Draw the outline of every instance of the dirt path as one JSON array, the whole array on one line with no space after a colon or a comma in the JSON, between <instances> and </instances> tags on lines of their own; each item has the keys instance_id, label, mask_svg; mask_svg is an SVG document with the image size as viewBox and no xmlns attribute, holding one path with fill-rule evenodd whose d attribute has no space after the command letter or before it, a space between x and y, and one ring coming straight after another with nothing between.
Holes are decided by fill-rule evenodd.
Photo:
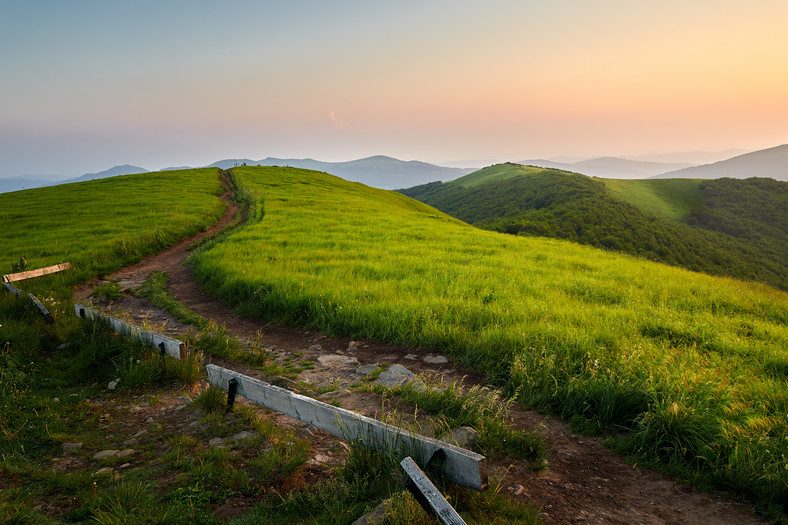
<instances>
[{"instance_id":1,"label":"dirt path","mask_svg":"<svg viewBox=\"0 0 788 525\"><path fill-rule=\"evenodd\" d=\"M515 408L512 415L514 424L527 430L537 429L546 439L551 451L548 459L549 467L537 474L523 465L491 461L491 471L509 469L500 488L517 500L543 509L542 517L546 523L663 524L693 523L714 525L731 523L754 524L766 522L754 515L750 507L724 494L700 493L663 475L633 466L602 446L602 439L573 434L562 420ZM464 380L466 384L483 383L483 376L449 362L436 364L435 355L418 348L406 347L373 341L363 341L353 344L346 338L332 338L316 333L237 316L231 306L202 293L189 267L182 265L188 255L187 247L197 240L220 230L230 224L238 208L232 202L227 191L228 210L219 223L211 229L112 275L122 288L136 288L144 282L150 272L156 270L169 272L168 292L179 301L200 315L224 325L237 338L243 342L257 338L281 360L296 355L299 360L315 361L314 369L301 372L299 380L319 385L352 383L360 379L354 372L356 366L372 363L400 363L415 373L432 373L448 382ZM165 312L140 299L125 296L109 306L114 311L126 311L131 317L144 318L157 325L166 325L168 331L177 334L189 329ZM381 399L373 393L353 394L338 399L343 407L373 415L381 408ZM335 449L335 438L318 432L320 445L315 450ZM92 287L86 286L75 291L75 300L89 296ZM334 363L321 364L317 358L328 355L343 356ZM292 425L293 421L283 416L276 419L284 425ZM222 366L233 367L231 363L223 362ZM244 373L246 367L234 366Z\"/></svg>"}]
</instances>

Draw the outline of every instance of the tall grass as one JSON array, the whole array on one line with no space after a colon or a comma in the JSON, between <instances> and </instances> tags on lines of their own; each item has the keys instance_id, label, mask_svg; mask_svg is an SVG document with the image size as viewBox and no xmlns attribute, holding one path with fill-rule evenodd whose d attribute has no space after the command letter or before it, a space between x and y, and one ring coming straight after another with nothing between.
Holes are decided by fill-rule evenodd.
<instances>
[{"instance_id":1,"label":"tall grass","mask_svg":"<svg viewBox=\"0 0 788 525\"><path fill-rule=\"evenodd\" d=\"M208 290L240 305L245 313L359 338L368 337L446 351L466 365L480 369L524 403L554 410L590 430L627 429L631 432L621 447L644 458L683 468L686 476L749 492L765 509L777 512L788 499L788 421L788 391L784 378L788 356L788 295L766 286L712 277L553 240L513 237L477 230L399 194L377 190L320 173L290 168L237 168L237 180L257 199L260 221L241 228L195 258L196 272Z\"/></svg>"},{"instance_id":2,"label":"tall grass","mask_svg":"<svg viewBox=\"0 0 788 525\"><path fill-rule=\"evenodd\" d=\"M216 168L138 174L0 194L0 221L3 231L0 241L0 273L10 273L12 264L25 256L30 270L66 261L72 262L73 269L67 273L67 284L76 284L98 274L106 274L139 260L142 256L159 251L183 237L194 234L216 222L227 206L218 196L223 191ZM44 280L47 290L61 283L62 277L52 277L24 283L31 287Z\"/></svg>"}]
</instances>

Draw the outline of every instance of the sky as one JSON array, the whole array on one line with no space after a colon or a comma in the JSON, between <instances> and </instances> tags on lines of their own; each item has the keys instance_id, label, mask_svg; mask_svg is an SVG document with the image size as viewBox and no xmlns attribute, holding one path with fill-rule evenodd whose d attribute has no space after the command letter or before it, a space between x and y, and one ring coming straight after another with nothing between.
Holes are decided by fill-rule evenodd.
<instances>
[{"instance_id":1,"label":"sky","mask_svg":"<svg viewBox=\"0 0 788 525\"><path fill-rule=\"evenodd\" d=\"M0 0L0 177L27 174L79 175L127 163L151 169L185 165L198 166L229 158L313 158L326 161L350 160L378 154L450 165L558 157L632 156L690 151L757 150L788 143L788 3L783 0L556 0L551 2L490 0L311 1L91 0Z\"/></svg>"}]
</instances>

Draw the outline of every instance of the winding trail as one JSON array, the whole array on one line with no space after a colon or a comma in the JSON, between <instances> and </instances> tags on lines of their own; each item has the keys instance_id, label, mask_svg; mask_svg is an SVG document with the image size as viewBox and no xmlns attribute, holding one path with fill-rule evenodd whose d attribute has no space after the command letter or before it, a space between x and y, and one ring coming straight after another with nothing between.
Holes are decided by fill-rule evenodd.
<instances>
[{"instance_id":1,"label":"winding trail","mask_svg":"<svg viewBox=\"0 0 788 525\"><path fill-rule=\"evenodd\" d=\"M500 488L518 501L541 508L544 523L635 524L668 524L691 523L717 525L733 523L762 524L767 522L754 514L751 506L738 501L728 494L701 493L664 475L628 464L603 446L601 438L573 434L564 421L515 406L512 412L512 423L526 430L536 429L546 440L550 449L547 468L537 473L522 465L501 461L490 461L491 473L508 469ZM350 368L320 366L316 357L328 354L341 354L362 364L385 362L402 364L415 373L432 373L449 382L462 380L466 385L483 383L484 376L451 363L432 365L423 360L427 351L369 340L353 346L347 338L330 338L317 333L238 316L233 307L203 293L193 275L191 268L184 265L190 244L227 227L238 212L228 188L222 196L229 206L221 220L210 229L109 276L123 288L133 289L141 285L152 271L164 271L171 274L166 289L178 301L204 317L223 325L243 343L257 338L280 359L299 353L299 359L315 361L316 370L302 372L298 379L318 384L344 380L351 383L358 379ZM146 318L178 335L190 329L145 300L126 295L104 308L138 318ZM380 398L366 392L339 399L342 406L372 415L381 405ZM98 282L75 289L75 300L84 300ZM224 361L220 364L251 374L246 367ZM319 438L324 441L336 439L326 436Z\"/></svg>"}]
</instances>

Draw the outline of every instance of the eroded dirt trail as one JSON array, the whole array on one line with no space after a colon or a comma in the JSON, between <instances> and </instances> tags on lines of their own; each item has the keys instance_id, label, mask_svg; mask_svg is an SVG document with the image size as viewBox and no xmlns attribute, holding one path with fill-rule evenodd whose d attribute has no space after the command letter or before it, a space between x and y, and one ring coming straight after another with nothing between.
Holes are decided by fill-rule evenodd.
<instances>
[{"instance_id":1,"label":"eroded dirt trail","mask_svg":"<svg viewBox=\"0 0 788 525\"><path fill-rule=\"evenodd\" d=\"M729 495L700 493L663 475L633 466L602 446L602 439L573 434L563 421L516 407L512 414L512 423L527 430L537 429L545 438L551 451L548 458L549 467L537 473L522 465L499 461L490 463L491 473L507 471L500 488L517 500L543 509L545 523L666 524L690 523L707 524L757 524L766 522L753 514L751 507L738 502ZM436 364L436 355L418 348L398 346L374 341L363 341L353 344L346 338L332 338L316 333L238 316L230 306L203 294L189 267L184 266L188 246L203 237L219 231L229 225L238 210L227 191L228 209L221 221L209 230L110 276L123 288L137 288L153 270L169 272L168 292L176 299L197 313L225 326L240 341L247 342L256 337L280 360L297 355L299 360L315 361L314 370L304 370L297 379L319 385L335 385L352 384L360 379L354 369L360 365L378 363L401 364L417 374L427 373L448 382L463 380L466 384L484 384L482 375L448 362ZM103 308L125 313L133 319L146 319L154 325L165 326L170 335L185 333L189 328L144 300L126 296ZM354 393L337 399L343 407L374 416L381 408L381 397L368 393ZM322 451L336 448L336 438L315 430L313 445L316 460L329 459ZM246 367L213 360L219 364L252 375L259 375ZM75 291L75 300L85 300L93 287L85 286ZM273 415L278 424L293 425L291 418ZM330 359L317 360L322 356L338 356Z\"/></svg>"}]
</instances>

